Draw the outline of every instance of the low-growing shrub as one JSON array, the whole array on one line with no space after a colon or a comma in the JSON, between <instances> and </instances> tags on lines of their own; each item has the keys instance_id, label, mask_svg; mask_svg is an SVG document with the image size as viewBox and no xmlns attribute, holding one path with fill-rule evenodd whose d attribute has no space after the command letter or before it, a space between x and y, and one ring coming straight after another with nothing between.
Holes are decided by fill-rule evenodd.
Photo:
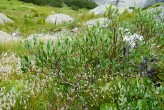
<instances>
[{"instance_id":1,"label":"low-growing shrub","mask_svg":"<svg viewBox=\"0 0 164 110\"><path fill-rule=\"evenodd\" d=\"M108 19L113 20L109 22L108 21L108 25L105 29L98 25L87 29L83 34L78 37L74 38L67 38L60 39L54 42L49 40L42 42L37 38L26 40L24 42L24 47L28 50L28 54L22 57L22 69L25 73L29 72L47 74L52 74L54 82L56 83L56 87L60 89L61 96L59 96L55 104L55 108L78 109L99 109L103 110L110 109L146 109L157 109L162 110L163 106L163 82L159 78L158 74L163 74L163 68L160 63L163 61L163 57L162 50L158 53L153 48L152 42L158 41L157 45L161 46L162 42L159 41L163 39L163 34L157 25L161 25L161 22L155 21L151 21L153 17L147 13L138 12L136 16L136 21L130 22L133 28L135 29L131 29L129 25L126 25L127 22L122 22L117 10L111 10L111 7L109 7L107 15ZM132 49L127 42L123 41L123 36L128 33L123 29L129 28L130 29L127 31L132 33L135 32L144 36L143 40L139 41L135 40L131 43L135 42L136 46ZM149 26L151 26L151 30L147 30L147 28L145 28ZM138 24L142 24L142 28L138 27ZM155 32L158 32L158 37L155 36ZM152 25L155 23L156 25ZM144 29L145 31L141 30Z\"/></svg>"}]
</instances>

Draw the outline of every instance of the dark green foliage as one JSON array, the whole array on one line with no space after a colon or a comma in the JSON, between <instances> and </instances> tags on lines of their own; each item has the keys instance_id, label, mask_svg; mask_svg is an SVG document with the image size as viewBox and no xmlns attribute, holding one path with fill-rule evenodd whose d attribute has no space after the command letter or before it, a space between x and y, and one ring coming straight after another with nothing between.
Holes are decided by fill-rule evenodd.
<instances>
[{"instance_id":1,"label":"dark green foliage","mask_svg":"<svg viewBox=\"0 0 164 110\"><path fill-rule=\"evenodd\" d=\"M19 0L22 1L30 3L33 3L39 5L49 5L55 7L61 7L65 4L71 7L72 7L73 10L77 10L81 8L91 9L96 7L98 5L96 3L86 0Z\"/></svg>"},{"instance_id":2,"label":"dark green foliage","mask_svg":"<svg viewBox=\"0 0 164 110\"><path fill-rule=\"evenodd\" d=\"M62 0L19 0L22 1L29 3L33 3L37 5L48 5L56 7L62 7Z\"/></svg>"},{"instance_id":3,"label":"dark green foliage","mask_svg":"<svg viewBox=\"0 0 164 110\"><path fill-rule=\"evenodd\" d=\"M77 8L79 9L82 8L91 9L95 8L97 6L96 3L86 0L65 0L65 3L69 6L73 7L74 10L75 8L77 11ZM75 6L76 7L77 7L76 9Z\"/></svg>"}]
</instances>

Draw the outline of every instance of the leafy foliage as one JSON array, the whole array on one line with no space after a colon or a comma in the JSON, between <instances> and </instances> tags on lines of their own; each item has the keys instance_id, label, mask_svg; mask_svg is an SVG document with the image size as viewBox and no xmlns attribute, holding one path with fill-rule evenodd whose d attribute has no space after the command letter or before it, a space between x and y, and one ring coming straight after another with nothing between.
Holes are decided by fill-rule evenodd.
<instances>
[{"instance_id":1,"label":"leafy foliage","mask_svg":"<svg viewBox=\"0 0 164 110\"><path fill-rule=\"evenodd\" d=\"M19 0L22 1L29 3L33 3L37 5L48 5L58 7L62 7L62 1L60 0Z\"/></svg>"},{"instance_id":2,"label":"leafy foliage","mask_svg":"<svg viewBox=\"0 0 164 110\"><path fill-rule=\"evenodd\" d=\"M78 109L99 109L103 110L110 109L136 109L140 110L155 109L163 110L163 90L164 90L162 78L164 77L162 64L163 60L163 40L164 40L162 30L164 25L161 22L159 18L157 21L158 12L154 15L139 10L135 10L136 16L135 18L128 21L122 21L120 15L118 14L118 10L112 10L109 6L107 16L110 21L106 29L98 25L88 29L76 38L64 38L54 42L49 40L43 42L36 38L24 41L24 47L28 50L28 54L22 57L22 70L25 72L41 73L43 74L52 75L57 88L59 88L62 95L58 97L58 103L54 104L55 108ZM123 36L130 32L131 33L137 33L144 36L142 41L133 40L136 44L136 48L131 48L128 43L123 40ZM154 47L154 43L159 47Z\"/></svg>"},{"instance_id":3,"label":"leafy foliage","mask_svg":"<svg viewBox=\"0 0 164 110\"><path fill-rule=\"evenodd\" d=\"M69 6L71 6L73 10L74 8L72 7L78 7L77 8L77 9L74 10L77 10L81 8L92 9L96 7L97 5L97 4L88 0L65 0L64 2Z\"/></svg>"}]
</instances>

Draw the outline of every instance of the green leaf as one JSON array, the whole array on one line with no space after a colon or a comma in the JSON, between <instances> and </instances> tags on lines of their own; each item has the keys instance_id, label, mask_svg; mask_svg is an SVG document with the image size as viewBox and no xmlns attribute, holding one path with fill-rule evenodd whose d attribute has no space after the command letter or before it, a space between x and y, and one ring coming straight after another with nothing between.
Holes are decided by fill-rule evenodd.
<instances>
[{"instance_id":1,"label":"green leaf","mask_svg":"<svg viewBox=\"0 0 164 110\"><path fill-rule=\"evenodd\" d=\"M138 110L147 110L147 104L145 100L143 99L139 99L137 102L137 104Z\"/></svg>"},{"instance_id":2,"label":"green leaf","mask_svg":"<svg viewBox=\"0 0 164 110\"><path fill-rule=\"evenodd\" d=\"M24 58L27 63L28 61L28 57L26 56L22 57Z\"/></svg>"},{"instance_id":3,"label":"green leaf","mask_svg":"<svg viewBox=\"0 0 164 110\"><path fill-rule=\"evenodd\" d=\"M117 107L115 103L104 103L106 104L102 104L100 107L100 110L117 110Z\"/></svg>"},{"instance_id":4,"label":"green leaf","mask_svg":"<svg viewBox=\"0 0 164 110\"><path fill-rule=\"evenodd\" d=\"M58 46L61 46L61 42L59 40L58 42Z\"/></svg>"}]
</instances>

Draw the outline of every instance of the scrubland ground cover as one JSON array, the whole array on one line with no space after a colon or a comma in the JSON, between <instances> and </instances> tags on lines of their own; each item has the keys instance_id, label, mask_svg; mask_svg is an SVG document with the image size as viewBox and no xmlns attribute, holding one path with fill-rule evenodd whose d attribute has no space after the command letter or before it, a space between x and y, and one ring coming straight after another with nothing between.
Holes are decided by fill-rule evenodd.
<instances>
[{"instance_id":1,"label":"scrubland ground cover","mask_svg":"<svg viewBox=\"0 0 164 110\"><path fill-rule=\"evenodd\" d=\"M5 14L7 16L15 21L15 23L13 24L8 24L4 26L0 26L0 29L4 31L11 32L19 31L24 37L34 33L44 33L55 30L63 28L73 28L79 26L81 26L82 23L88 20L99 17L97 16L93 16L93 14L87 14L87 10L85 9L81 9L78 11L71 10L71 8L70 7L66 7L60 8L48 6L38 6L31 3L27 3L21 2L17 0L1 0L0 3L0 12ZM56 13L60 13L67 14L77 19L76 20L74 23L70 24L57 25L57 26L50 24L45 23L45 18L49 15L53 14Z\"/></svg>"},{"instance_id":2,"label":"scrubland ground cover","mask_svg":"<svg viewBox=\"0 0 164 110\"><path fill-rule=\"evenodd\" d=\"M160 11L157 10L154 14L139 9L135 9L131 16L126 17L118 14L117 10L112 10L110 7L107 12L106 17L111 21L106 23L107 27L101 27L98 23L97 25L83 30L78 37L68 37L66 36L62 39L54 41L47 40L45 41L41 41L37 38L24 40L21 44L24 52L20 54L16 53L2 53L0 59L0 67L2 67L0 71L0 109L26 110L57 110L61 109L68 110L141 110L164 110L164 67L163 69L164 61L164 32L163 34L164 24L159 17ZM124 41L124 35L132 35L136 33L142 36L142 40L134 39L128 42ZM48 9L51 7L41 7L30 4L26 4L27 8L31 5L40 8ZM53 7L52 10L56 10ZM3 29L9 26L7 25Z\"/></svg>"}]
</instances>

